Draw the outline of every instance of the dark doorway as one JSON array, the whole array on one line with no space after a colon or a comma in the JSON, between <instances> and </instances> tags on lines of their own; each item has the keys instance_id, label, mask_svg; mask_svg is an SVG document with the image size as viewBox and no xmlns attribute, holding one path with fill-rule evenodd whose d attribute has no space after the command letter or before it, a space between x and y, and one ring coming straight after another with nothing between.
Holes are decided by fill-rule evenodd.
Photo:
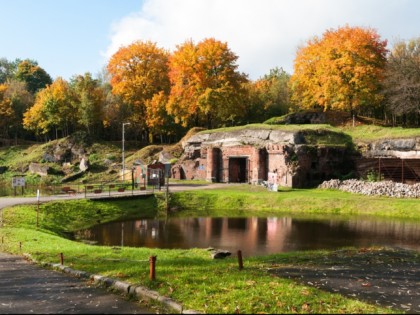
<instances>
[{"instance_id":1,"label":"dark doorway","mask_svg":"<svg viewBox=\"0 0 420 315\"><path fill-rule=\"evenodd\" d=\"M259 152L259 159L260 163L259 167L260 171L259 170L258 180L267 181L268 179L268 154L267 149L261 149Z\"/></svg>"},{"instance_id":2,"label":"dark doorway","mask_svg":"<svg viewBox=\"0 0 420 315\"><path fill-rule=\"evenodd\" d=\"M223 172L222 165L222 153L220 148L213 148L213 163L212 168L213 172L212 173L212 181L215 182L222 182L222 176Z\"/></svg>"},{"instance_id":3,"label":"dark doorway","mask_svg":"<svg viewBox=\"0 0 420 315\"><path fill-rule=\"evenodd\" d=\"M229 161L229 182L234 183L246 183L247 181L247 160L249 159L242 157L238 157L234 158L230 158Z\"/></svg>"},{"instance_id":4,"label":"dark doorway","mask_svg":"<svg viewBox=\"0 0 420 315\"><path fill-rule=\"evenodd\" d=\"M179 173L180 179L184 180L185 178L186 180L186 175L184 170L182 166L180 166L179 169Z\"/></svg>"}]
</instances>

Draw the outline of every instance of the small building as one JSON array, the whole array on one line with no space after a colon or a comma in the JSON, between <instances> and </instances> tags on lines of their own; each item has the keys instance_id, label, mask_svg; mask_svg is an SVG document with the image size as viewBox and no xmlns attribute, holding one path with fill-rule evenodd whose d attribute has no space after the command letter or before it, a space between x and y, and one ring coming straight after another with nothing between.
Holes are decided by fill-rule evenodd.
<instances>
[{"instance_id":1,"label":"small building","mask_svg":"<svg viewBox=\"0 0 420 315\"><path fill-rule=\"evenodd\" d=\"M147 167L147 181L149 185L153 185L159 187L161 187L165 185L165 164L160 162L159 162L153 164L149 164Z\"/></svg>"}]
</instances>

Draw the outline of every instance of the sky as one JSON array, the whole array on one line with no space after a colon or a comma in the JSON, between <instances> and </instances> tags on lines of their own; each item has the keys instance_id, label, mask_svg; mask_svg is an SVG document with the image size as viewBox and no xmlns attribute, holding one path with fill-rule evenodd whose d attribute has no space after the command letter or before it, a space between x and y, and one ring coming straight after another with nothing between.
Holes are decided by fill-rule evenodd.
<instances>
[{"instance_id":1,"label":"sky","mask_svg":"<svg viewBox=\"0 0 420 315\"><path fill-rule=\"evenodd\" d=\"M250 80L257 80L278 66L292 75L296 50L314 36L321 36L327 30L349 25L376 29L382 40L388 40L388 50L397 41L420 37L420 0L208 0L0 0L0 28L2 32L0 43L0 57L12 61L17 58L35 60L54 79L61 77L68 80L73 76L89 72L95 76L99 74L117 50L138 40L155 42L158 46L172 52L179 45L190 39L197 43L206 38L212 37L228 44L229 49L238 56L238 70L247 74Z\"/></svg>"}]
</instances>

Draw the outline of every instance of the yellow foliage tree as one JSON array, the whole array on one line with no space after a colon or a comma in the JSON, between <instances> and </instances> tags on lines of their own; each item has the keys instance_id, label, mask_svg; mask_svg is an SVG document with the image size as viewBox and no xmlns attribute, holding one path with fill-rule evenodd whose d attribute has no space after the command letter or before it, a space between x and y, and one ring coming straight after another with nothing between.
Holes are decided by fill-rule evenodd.
<instances>
[{"instance_id":1,"label":"yellow foliage tree","mask_svg":"<svg viewBox=\"0 0 420 315\"><path fill-rule=\"evenodd\" d=\"M8 132L9 123L13 116L14 116L14 112L12 107L12 103L10 99L6 96L6 92L8 88L9 87L5 84L0 84L0 134L3 134L3 136L6 136Z\"/></svg>"},{"instance_id":2,"label":"yellow foliage tree","mask_svg":"<svg viewBox=\"0 0 420 315\"><path fill-rule=\"evenodd\" d=\"M25 112L23 122L24 128L30 130L37 132L39 134L45 134L54 128L56 132L56 138L58 138L58 130L63 131L63 136L67 136L69 133L70 127L74 125L77 116L77 112L73 106L74 102L74 97L67 81L59 77L52 84L41 90L37 93L34 105Z\"/></svg>"},{"instance_id":3,"label":"yellow foliage tree","mask_svg":"<svg viewBox=\"0 0 420 315\"><path fill-rule=\"evenodd\" d=\"M382 41L375 30L368 28L344 26L336 30L329 30L324 33L322 38L315 37L309 40L306 46L299 48L294 63L294 73L291 78L292 100L304 108L314 108L321 107L324 111L331 109L354 112L361 107L376 106L382 99L380 92L381 82L383 81L387 50L387 40Z\"/></svg>"}]
</instances>

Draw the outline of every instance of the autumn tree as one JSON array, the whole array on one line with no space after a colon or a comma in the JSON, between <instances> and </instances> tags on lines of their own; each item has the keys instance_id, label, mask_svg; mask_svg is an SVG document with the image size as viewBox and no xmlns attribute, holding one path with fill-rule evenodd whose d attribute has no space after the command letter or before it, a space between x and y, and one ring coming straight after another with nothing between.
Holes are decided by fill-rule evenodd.
<instances>
[{"instance_id":1,"label":"autumn tree","mask_svg":"<svg viewBox=\"0 0 420 315\"><path fill-rule=\"evenodd\" d=\"M45 135L50 131L50 128L44 107L44 103L42 101L42 93L39 93L36 98L34 105L29 108L24 114L23 121L23 127L27 130L33 132L36 136Z\"/></svg>"},{"instance_id":2,"label":"autumn tree","mask_svg":"<svg viewBox=\"0 0 420 315\"><path fill-rule=\"evenodd\" d=\"M7 86L6 84L0 84L0 136L4 136L3 137L8 135L8 131L9 125L14 113L11 104L11 100L6 96Z\"/></svg>"},{"instance_id":3,"label":"autumn tree","mask_svg":"<svg viewBox=\"0 0 420 315\"><path fill-rule=\"evenodd\" d=\"M124 102L132 107L132 115L129 120L136 125L135 130L143 130L147 135L147 118L146 103L152 100L155 95L162 92L168 95L169 89L168 66L168 59L169 53L164 49L157 47L156 43L148 41L137 41L128 46L120 48L111 58L108 64L107 69L111 77L112 90L114 94L120 96Z\"/></svg>"},{"instance_id":4,"label":"autumn tree","mask_svg":"<svg viewBox=\"0 0 420 315\"><path fill-rule=\"evenodd\" d=\"M387 40L381 40L375 29L345 26L334 30L327 30L321 38L315 37L309 40L306 46L299 48L294 63L294 73L291 78L292 98L298 105L304 108L321 108L325 111L329 109L348 111L355 113L360 109L367 106L374 106L380 103L382 99L381 88L381 83L383 79L386 60L387 48L386 50Z\"/></svg>"},{"instance_id":5,"label":"autumn tree","mask_svg":"<svg viewBox=\"0 0 420 315\"><path fill-rule=\"evenodd\" d=\"M77 113L73 105L75 103L74 96L68 82L59 77L52 84L41 90L37 93L34 106L33 106L25 112L23 122L25 129L34 131L39 134L45 134L52 130L55 130L55 138L58 138L58 131L61 130L63 136L68 136L76 121Z\"/></svg>"},{"instance_id":6,"label":"autumn tree","mask_svg":"<svg viewBox=\"0 0 420 315\"><path fill-rule=\"evenodd\" d=\"M399 41L394 45L392 50L388 57L385 85L385 93L387 97L387 111L391 113L393 125L396 125L397 117L401 117L403 123L411 122L420 125L420 37L406 41Z\"/></svg>"},{"instance_id":7,"label":"autumn tree","mask_svg":"<svg viewBox=\"0 0 420 315\"><path fill-rule=\"evenodd\" d=\"M243 113L243 93L242 84L247 81L246 75L238 72L236 62L238 58L228 47L227 43L218 41L213 38L208 38L195 45L192 40L187 41L181 45L178 45L176 51L170 56L170 70L169 75L171 83L171 90L167 109L174 116L177 122L181 122L185 126L205 126L209 128L233 121Z\"/></svg>"},{"instance_id":8,"label":"autumn tree","mask_svg":"<svg viewBox=\"0 0 420 315\"><path fill-rule=\"evenodd\" d=\"M15 76L16 79L26 83L28 91L29 91L33 94L51 84L52 80L50 76L44 69L40 67L36 61L31 60L27 59L19 63Z\"/></svg>"}]
</instances>

